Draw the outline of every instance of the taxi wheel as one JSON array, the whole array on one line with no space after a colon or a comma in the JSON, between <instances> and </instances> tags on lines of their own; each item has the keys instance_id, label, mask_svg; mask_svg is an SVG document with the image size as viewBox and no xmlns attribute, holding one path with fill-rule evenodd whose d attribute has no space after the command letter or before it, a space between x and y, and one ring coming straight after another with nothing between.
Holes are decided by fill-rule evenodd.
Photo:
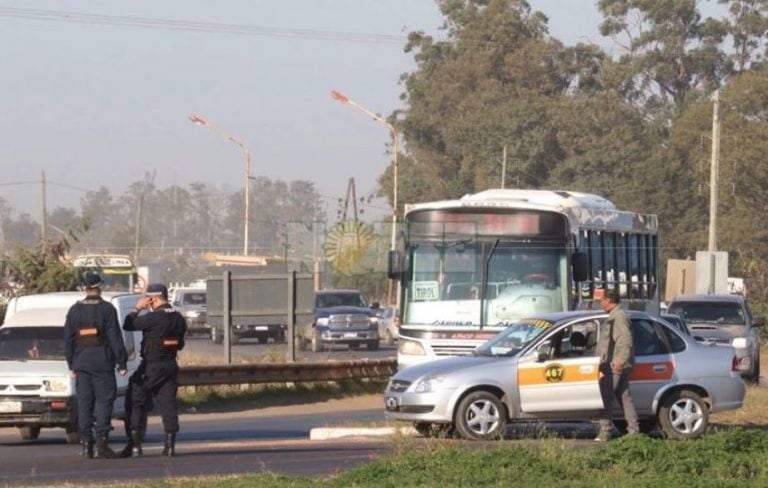
<instances>
[{"instance_id":1,"label":"taxi wheel","mask_svg":"<svg viewBox=\"0 0 768 488\"><path fill-rule=\"evenodd\" d=\"M658 415L662 432L666 437L676 439L693 439L704 433L708 425L709 415L709 410L707 405L700 395L690 390L676 390L663 399Z\"/></svg>"},{"instance_id":2,"label":"taxi wheel","mask_svg":"<svg viewBox=\"0 0 768 488\"><path fill-rule=\"evenodd\" d=\"M455 415L455 425L458 432L463 438L471 440L496 440L502 438L506 430L507 417L505 407L497 396L490 392L481 390L473 392L464 397L458 406Z\"/></svg>"}]
</instances>

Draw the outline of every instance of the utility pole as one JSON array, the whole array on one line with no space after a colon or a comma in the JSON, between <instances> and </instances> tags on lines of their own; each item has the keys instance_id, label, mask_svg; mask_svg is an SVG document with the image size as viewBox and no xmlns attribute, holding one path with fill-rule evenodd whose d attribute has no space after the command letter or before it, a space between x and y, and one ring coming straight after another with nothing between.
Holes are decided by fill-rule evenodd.
<instances>
[{"instance_id":1,"label":"utility pole","mask_svg":"<svg viewBox=\"0 0 768 488\"><path fill-rule=\"evenodd\" d=\"M719 166L720 132L719 107L719 90L716 90L713 95L712 147L711 162L710 187L710 199L708 251L709 251L711 263L710 268L709 293L714 293L715 269L715 253L717 250L717 216L718 200Z\"/></svg>"},{"instance_id":2,"label":"utility pole","mask_svg":"<svg viewBox=\"0 0 768 488\"><path fill-rule=\"evenodd\" d=\"M44 251L47 249L47 234L46 230L47 226L47 217L46 194L46 181L45 172L46 171L42 170L41 175L41 191L42 205L41 228L41 237L42 247Z\"/></svg>"},{"instance_id":3,"label":"utility pole","mask_svg":"<svg viewBox=\"0 0 768 488\"><path fill-rule=\"evenodd\" d=\"M142 217L142 211L144 195L143 190L139 195L138 203L137 208L137 215L135 227L134 244L134 258L138 263L140 244L141 225Z\"/></svg>"},{"instance_id":4,"label":"utility pole","mask_svg":"<svg viewBox=\"0 0 768 488\"><path fill-rule=\"evenodd\" d=\"M503 149L502 166L501 185L501 189L505 189L506 170L507 156L507 146L505 145L504 144Z\"/></svg>"}]
</instances>

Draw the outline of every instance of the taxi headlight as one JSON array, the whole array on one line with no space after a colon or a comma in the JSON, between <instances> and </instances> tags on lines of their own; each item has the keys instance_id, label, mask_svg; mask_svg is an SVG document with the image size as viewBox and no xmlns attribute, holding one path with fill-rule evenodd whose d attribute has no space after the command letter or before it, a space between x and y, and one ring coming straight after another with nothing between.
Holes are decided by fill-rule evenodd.
<instances>
[{"instance_id":1,"label":"taxi headlight","mask_svg":"<svg viewBox=\"0 0 768 488\"><path fill-rule=\"evenodd\" d=\"M426 355L425 351L422 345L416 341L400 338L399 337L398 352L399 354L408 355L422 356Z\"/></svg>"},{"instance_id":2,"label":"taxi headlight","mask_svg":"<svg viewBox=\"0 0 768 488\"><path fill-rule=\"evenodd\" d=\"M324 326L328 325L329 321L329 318L327 317L323 317L325 318L318 318L316 321L316 325L320 325Z\"/></svg>"},{"instance_id":3,"label":"taxi headlight","mask_svg":"<svg viewBox=\"0 0 768 488\"><path fill-rule=\"evenodd\" d=\"M436 391L441 383L445 380L445 376L431 376L425 378L418 382L414 390L415 392L420 393L424 393Z\"/></svg>"},{"instance_id":4,"label":"taxi headlight","mask_svg":"<svg viewBox=\"0 0 768 488\"><path fill-rule=\"evenodd\" d=\"M732 346L735 348L747 348L748 346L748 342L747 338L739 337L741 338L734 338L732 342Z\"/></svg>"},{"instance_id":5,"label":"taxi headlight","mask_svg":"<svg viewBox=\"0 0 768 488\"><path fill-rule=\"evenodd\" d=\"M46 391L55 392L67 392L71 387L71 380L68 378L51 378L44 381Z\"/></svg>"}]
</instances>

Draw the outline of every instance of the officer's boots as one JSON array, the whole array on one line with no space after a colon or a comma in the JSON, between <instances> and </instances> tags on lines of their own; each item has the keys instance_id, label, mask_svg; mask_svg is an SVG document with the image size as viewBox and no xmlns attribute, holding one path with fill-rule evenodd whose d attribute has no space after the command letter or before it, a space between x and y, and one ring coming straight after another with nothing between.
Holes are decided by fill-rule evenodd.
<instances>
[{"instance_id":1,"label":"officer's boots","mask_svg":"<svg viewBox=\"0 0 768 488\"><path fill-rule=\"evenodd\" d=\"M125 458L133 456L134 457L141 457L143 454L141 443L142 438L139 431L131 431L129 435L128 441L126 445L121 452L121 457Z\"/></svg>"},{"instance_id":2,"label":"officer's boots","mask_svg":"<svg viewBox=\"0 0 768 488\"><path fill-rule=\"evenodd\" d=\"M94 444L92 440L82 440L81 443L81 451L80 455L85 458L93 458L94 454Z\"/></svg>"},{"instance_id":3,"label":"officer's boots","mask_svg":"<svg viewBox=\"0 0 768 488\"><path fill-rule=\"evenodd\" d=\"M175 457L175 447L176 433L166 433L165 440L164 448L162 452L162 456L171 457Z\"/></svg>"},{"instance_id":4,"label":"officer's boots","mask_svg":"<svg viewBox=\"0 0 768 488\"><path fill-rule=\"evenodd\" d=\"M118 453L116 453L109 447L108 442L106 437L97 439L95 446L95 451L94 458L113 459L121 457Z\"/></svg>"}]
</instances>

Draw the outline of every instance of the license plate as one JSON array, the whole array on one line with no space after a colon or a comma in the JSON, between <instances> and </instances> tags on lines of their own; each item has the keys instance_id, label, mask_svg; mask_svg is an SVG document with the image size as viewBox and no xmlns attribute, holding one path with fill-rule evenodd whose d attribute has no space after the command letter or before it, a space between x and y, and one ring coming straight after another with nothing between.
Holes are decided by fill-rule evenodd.
<instances>
[{"instance_id":1,"label":"license plate","mask_svg":"<svg viewBox=\"0 0 768 488\"><path fill-rule=\"evenodd\" d=\"M343 334L343 337L348 338L352 338L357 337L357 333L352 332L348 332Z\"/></svg>"},{"instance_id":2,"label":"license plate","mask_svg":"<svg viewBox=\"0 0 768 488\"><path fill-rule=\"evenodd\" d=\"M0 413L22 413L22 403L18 401L2 401L0 404Z\"/></svg>"},{"instance_id":3,"label":"license plate","mask_svg":"<svg viewBox=\"0 0 768 488\"><path fill-rule=\"evenodd\" d=\"M268 326L255 326L253 330L264 331L268 330Z\"/></svg>"}]
</instances>

